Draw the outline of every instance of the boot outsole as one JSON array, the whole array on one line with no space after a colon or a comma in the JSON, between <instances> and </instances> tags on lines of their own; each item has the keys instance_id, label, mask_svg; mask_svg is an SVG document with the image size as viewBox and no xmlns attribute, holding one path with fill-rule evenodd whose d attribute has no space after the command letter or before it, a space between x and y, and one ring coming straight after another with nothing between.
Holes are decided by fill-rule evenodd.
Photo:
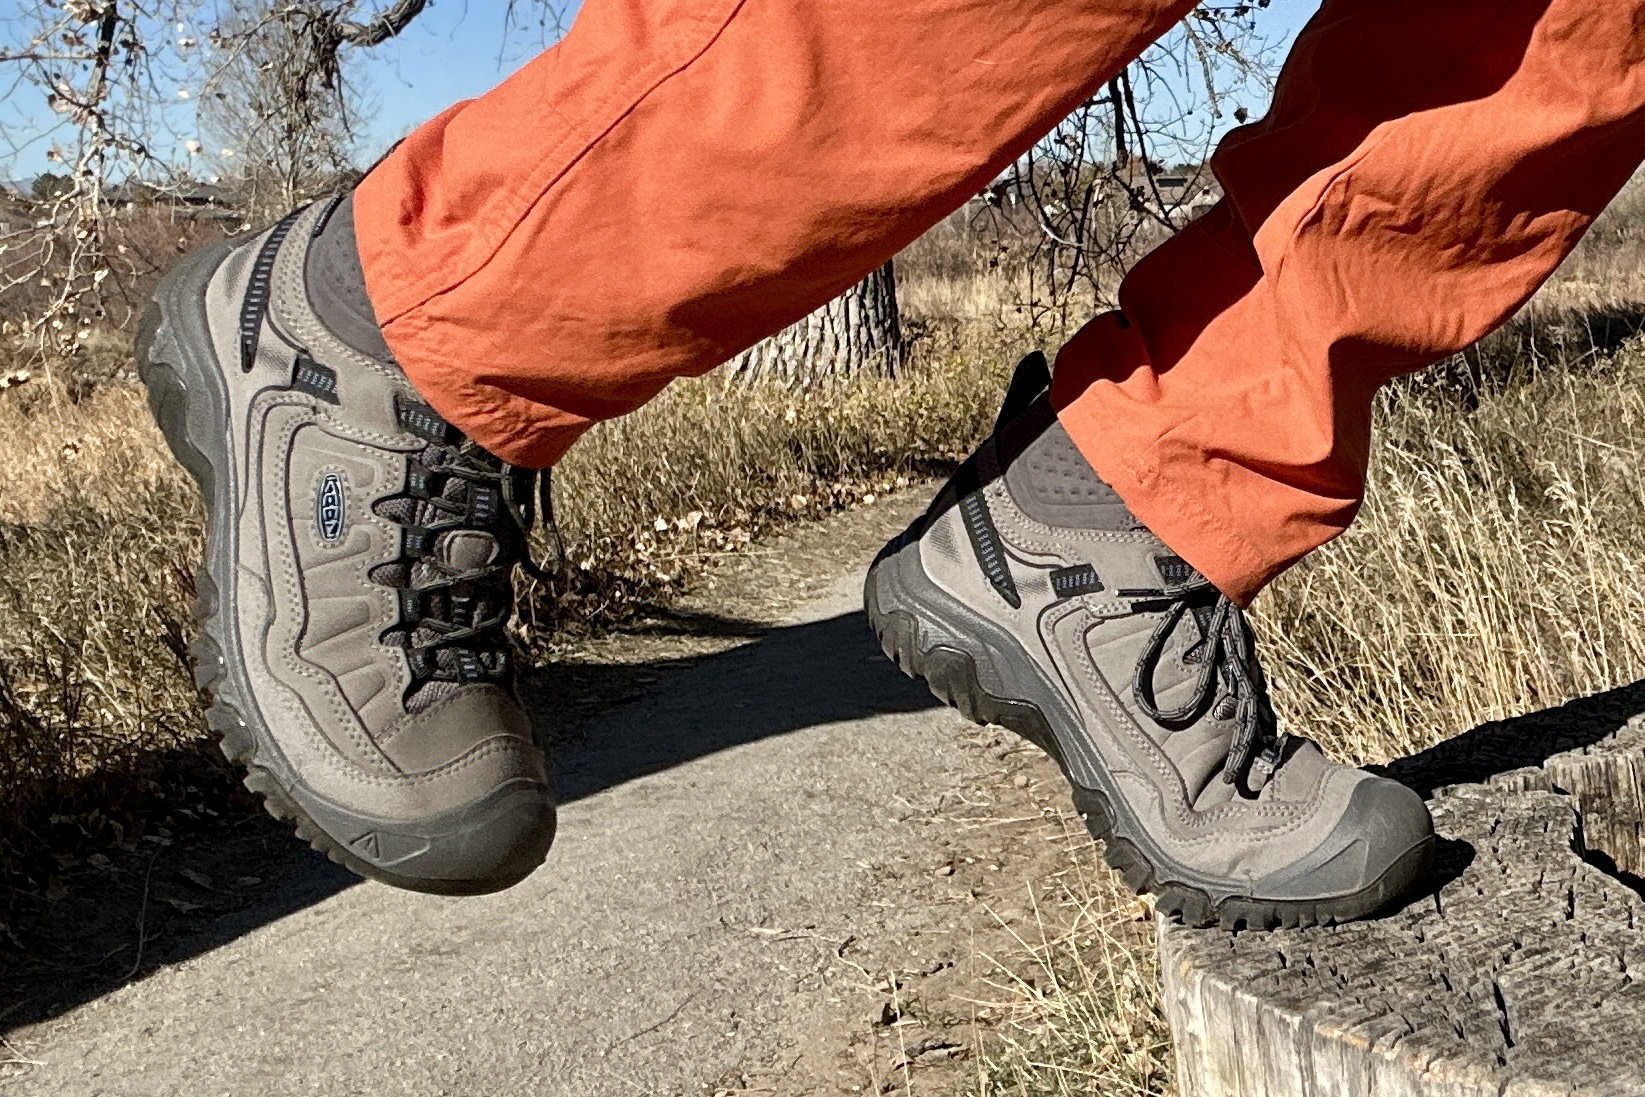
<instances>
[{"instance_id":1,"label":"boot outsole","mask_svg":"<svg viewBox=\"0 0 1645 1097\"><path fill-rule=\"evenodd\" d=\"M1106 793L1074 783L1049 722L1033 702L995 696L982 687L972 655L940 643L927 650L919 645L920 626L911 612L881 609L874 579L877 562L865 586L865 611L884 654L907 675L924 683L936 698L976 723L1003 726L1043 749L1057 764L1072 788L1072 798L1092 837L1102 843L1104 859L1135 892L1155 894L1155 909L1191 927L1220 926L1227 930L1290 928L1335 924L1364 918L1383 910L1407 893L1427 873L1433 854L1433 840L1410 848L1367 887L1348 895L1312 901L1272 900L1235 896L1216 902L1204 889L1164 877L1136 844L1120 833Z\"/></svg>"},{"instance_id":2,"label":"boot outsole","mask_svg":"<svg viewBox=\"0 0 1645 1097\"><path fill-rule=\"evenodd\" d=\"M545 859L554 834L551 820L543 841L518 849L518 855L495 872L479 878L434 878L403 874L365 860L320 826L281 780L280 771L288 770L246 687L235 681L226 652L234 651L233 628L223 612L221 585L233 572L232 508L219 469L228 466L228 447L221 425L226 419L226 389L212 392L210 378L193 376L172 325L178 313L196 303L213 273L239 240L229 240L189 254L162 279L138 326L135 355L150 409L173 455L197 483L207 507L205 565L196 576L192 615L200 631L190 646L196 684L211 700L205 716L227 760L246 769L245 786L260 797L271 816L292 825L297 836L326 857L358 875L403 889L439 895L462 896L499 892L528 877ZM476 830L515 805L504 799L485 802L485 810L464 821L466 830ZM204 401L212 404L204 418L219 425L216 435L189 420Z\"/></svg>"}]
</instances>

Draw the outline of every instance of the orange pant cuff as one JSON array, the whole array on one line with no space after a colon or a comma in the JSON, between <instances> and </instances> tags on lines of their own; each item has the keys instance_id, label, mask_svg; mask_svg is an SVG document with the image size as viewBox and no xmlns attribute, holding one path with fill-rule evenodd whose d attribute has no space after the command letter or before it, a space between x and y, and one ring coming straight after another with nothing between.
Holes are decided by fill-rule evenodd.
<instances>
[{"instance_id":1,"label":"orange pant cuff","mask_svg":"<svg viewBox=\"0 0 1645 1097\"><path fill-rule=\"evenodd\" d=\"M1264 551L1240 532L1233 521L1217 512L1217 507L1236 507L1238 501L1221 497L1207 485L1211 477L1196 477L1184 483L1164 466L1156 440L1114 427L1134 420L1136 410L1098 366L1095 354L1059 355L1051 395L1060 421L1081 453L1148 529L1240 607L1248 606L1260 590L1292 562L1292 557ZM1093 318L1077 339L1083 351L1099 340L1119 359L1142 353L1140 343L1119 312Z\"/></svg>"}]
</instances>

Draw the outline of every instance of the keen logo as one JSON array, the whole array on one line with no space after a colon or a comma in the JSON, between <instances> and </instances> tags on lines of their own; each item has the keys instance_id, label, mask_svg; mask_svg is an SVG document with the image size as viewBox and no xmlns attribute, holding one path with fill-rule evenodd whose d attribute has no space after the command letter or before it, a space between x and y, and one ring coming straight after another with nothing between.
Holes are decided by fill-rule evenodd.
<instances>
[{"instance_id":1,"label":"keen logo","mask_svg":"<svg viewBox=\"0 0 1645 1097\"><path fill-rule=\"evenodd\" d=\"M316 506L316 521L320 540L328 544L340 542L344 534L346 522L346 500L343 473L332 471L326 473L319 484Z\"/></svg>"}]
</instances>

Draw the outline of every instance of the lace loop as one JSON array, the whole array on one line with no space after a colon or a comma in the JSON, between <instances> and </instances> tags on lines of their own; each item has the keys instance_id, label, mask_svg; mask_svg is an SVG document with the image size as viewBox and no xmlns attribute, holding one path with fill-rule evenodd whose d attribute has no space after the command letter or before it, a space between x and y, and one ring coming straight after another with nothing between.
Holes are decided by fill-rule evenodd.
<instances>
[{"instance_id":1,"label":"lace loop","mask_svg":"<svg viewBox=\"0 0 1645 1097\"><path fill-rule=\"evenodd\" d=\"M529 500L524 504L518 503L515 493L515 475L531 472L504 465L505 474L502 483L502 494L505 505L521 530L528 534L535 521L539 520L548 551L546 567L525 554L518 561L528 574L544 582L551 581L555 576L563 574L566 566L566 554L554 515L552 493L552 468L546 468L534 473L537 490L536 509L534 515Z\"/></svg>"},{"instance_id":2,"label":"lace loop","mask_svg":"<svg viewBox=\"0 0 1645 1097\"><path fill-rule=\"evenodd\" d=\"M1235 729L1221 777L1232 785L1244 778L1248 789L1258 793L1282 762L1288 737L1277 734L1277 722L1269 699L1265 677L1255 654L1253 637L1243 612L1224 596L1207 587L1176 596L1154 630L1138 661L1131 691L1140 711L1166 730L1185 730L1209 712L1223 690L1234 705L1231 715L1219 706L1217 715L1234 719ZM1153 681L1166 646L1185 616L1193 609L1209 610L1208 615L1195 614L1202 625L1204 647L1199 653L1200 666L1189 701L1174 709L1160 709Z\"/></svg>"},{"instance_id":3,"label":"lace loop","mask_svg":"<svg viewBox=\"0 0 1645 1097\"><path fill-rule=\"evenodd\" d=\"M498 460L470 441L456 446L433 444L411 458L405 491L377 511L404 528L401 559L386 582L401 589L399 633L416 683L508 678L512 671L506 627L513 613L512 571L516 566L546 582L564 570L565 551L553 517L550 471L522 469ZM531 530L540 526L548 546L544 564L532 558L530 547ZM479 537L465 544L452 540L467 534Z\"/></svg>"}]
</instances>

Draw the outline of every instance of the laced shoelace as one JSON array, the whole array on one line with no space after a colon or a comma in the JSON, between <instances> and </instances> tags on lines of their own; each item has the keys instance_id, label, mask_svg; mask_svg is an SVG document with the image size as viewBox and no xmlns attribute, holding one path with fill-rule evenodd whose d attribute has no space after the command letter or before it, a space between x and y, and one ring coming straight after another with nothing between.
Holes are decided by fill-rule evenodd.
<instances>
[{"instance_id":1,"label":"laced shoelace","mask_svg":"<svg viewBox=\"0 0 1645 1097\"><path fill-rule=\"evenodd\" d=\"M432 681L503 680L511 676L510 646L504 630L513 613L512 571L517 565L538 580L548 581L564 570L565 552L553 515L551 471L522 469L503 463L470 441L457 445L432 445L412 460L407 491L396 498L408 504L398 512L378 510L405 529L401 561L387 583L402 590L400 630L414 677L413 691ZM487 560L460 567L441 555L442 537L465 532L484 534L495 547ZM542 564L531 557L530 533L540 525L548 551Z\"/></svg>"},{"instance_id":2,"label":"laced shoelace","mask_svg":"<svg viewBox=\"0 0 1645 1097\"><path fill-rule=\"evenodd\" d=\"M1218 703L1218 717L1234 717L1236 728L1222 772L1224 782L1237 785L1243 776L1246 787L1253 795L1261 790L1282 762L1289 736L1279 734L1264 675L1255 654L1253 635L1242 611L1227 598L1209 587L1174 597L1139 658L1133 682L1133 697L1143 713L1162 727L1179 731L1197 722ZM1155 697L1154 678L1168 641L1191 609L1202 628L1203 640L1196 653L1200 668L1191 698L1177 709L1161 710ZM1219 686L1227 690L1219 703Z\"/></svg>"}]
</instances>

